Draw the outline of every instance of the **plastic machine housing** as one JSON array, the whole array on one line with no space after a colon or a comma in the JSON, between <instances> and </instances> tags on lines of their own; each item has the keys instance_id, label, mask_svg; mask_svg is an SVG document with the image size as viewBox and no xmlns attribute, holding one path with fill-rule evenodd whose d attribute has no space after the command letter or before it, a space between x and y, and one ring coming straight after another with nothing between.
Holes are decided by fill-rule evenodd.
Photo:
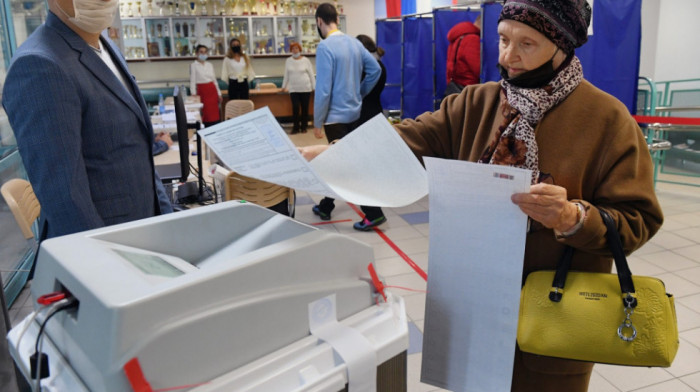
<instances>
[{"instance_id":1,"label":"plastic machine housing","mask_svg":"<svg viewBox=\"0 0 700 392\"><path fill-rule=\"evenodd\" d=\"M45 333L51 347L55 347L68 367L88 390L111 391L132 390L122 368L128 360L137 358L152 388L197 384L210 381L303 338L309 337L308 304L331 294L336 294L338 321L375 305L375 294L367 269L373 258L372 248L351 238L311 227L252 204L233 201L47 240L41 246L31 290L33 298L55 291L67 291L79 301L77 308L57 314L47 325Z\"/></svg>"}]
</instances>

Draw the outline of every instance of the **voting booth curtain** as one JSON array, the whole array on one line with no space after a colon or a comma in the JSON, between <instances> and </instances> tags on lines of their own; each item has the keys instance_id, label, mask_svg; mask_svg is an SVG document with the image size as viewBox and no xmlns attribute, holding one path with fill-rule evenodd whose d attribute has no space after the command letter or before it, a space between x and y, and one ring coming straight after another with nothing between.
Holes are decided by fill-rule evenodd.
<instances>
[{"instance_id":1,"label":"voting booth curtain","mask_svg":"<svg viewBox=\"0 0 700 392\"><path fill-rule=\"evenodd\" d=\"M385 54L381 60L385 66L387 74L385 87L381 95L381 102L383 109L392 111L401 109L401 90L402 48L402 22L398 19L393 20L380 20L376 21L377 45L385 50Z\"/></svg>"},{"instance_id":2,"label":"voting booth curtain","mask_svg":"<svg viewBox=\"0 0 700 392\"><path fill-rule=\"evenodd\" d=\"M402 108L402 118L414 118L426 111L436 110L444 94L447 50L449 43L446 38L450 28L462 21L473 21L482 12L482 25L481 82L501 80L498 70L498 40L497 26L502 4L488 3L473 8L436 9L430 14L404 17L400 20L380 20L376 21L377 33L377 44L388 52L383 59L387 72L387 85L382 95L384 109ZM596 0L593 6L592 33L587 43L576 51L582 63L586 79L598 87L620 99L631 112L635 111L641 40L641 0Z\"/></svg>"},{"instance_id":3,"label":"voting booth curtain","mask_svg":"<svg viewBox=\"0 0 700 392\"><path fill-rule=\"evenodd\" d=\"M414 118L427 111L433 111L433 79L434 75L433 68L432 39L433 21L431 17L409 17L403 19L403 61L402 84L403 88L402 95L402 118Z\"/></svg>"},{"instance_id":4,"label":"voting booth curtain","mask_svg":"<svg viewBox=\"0 0 700 392\"><path fill-rule=\"evenodd\" d=\"M614 96L624 103L632 114L636 113L636 105L640 58L641 42L641 10L642 0L594 0L592 22L593 34L588 36L588 42L576 50L577 55L581 61L585 78L594 85Z\"/></svg>"}]
</instances>

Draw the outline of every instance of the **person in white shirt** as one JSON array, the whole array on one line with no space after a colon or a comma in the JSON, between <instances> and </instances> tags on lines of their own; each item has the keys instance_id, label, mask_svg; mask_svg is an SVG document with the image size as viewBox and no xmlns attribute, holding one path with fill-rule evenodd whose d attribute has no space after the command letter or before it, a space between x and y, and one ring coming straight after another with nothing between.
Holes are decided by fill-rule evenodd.
<instances>
[{"instance_id":1,"label":"person in white shirt","mask_svg":"<svg viewBox=\"0 0 700 392\"><path fill-rule=\"evenodd\" d=\"M190 90L193 95L198 95L203 105L202 112L202 120L205 126L212 126L220 121L220 105L222 98L215 75L213 65L206 61L208 57L208 48L203 45L196 46L197 59L190 65Z\"/></svg>"},{"instance_id":2,"label":"person in white shirt","mask_svg":"<svg viewBox=\"0 0 700 392\"><path fill-rule=\"evenodd\" d=\"M300 43L294 42L289 46L293 55L286 60L284 77L282 87L283 91L289 91L292 106L293 120L293 127L292 134L296 134L300 132L306 133L308 124L308 112L310 96L315 87L315 77L313 68L311 63L307 57L301 55L302 49ZM299 114L301 106L301 117Z\"/></svg>"},{"instance_id":3,"label":"person in white shirt","mask_svg":"<svg viewBox=\"0 0 700 392\"><path fill-rule=\"evenodd\" d=\"M250 60L241 44L240 40L236 38L232 38L229 44L229 48L223 62L221 79L228 82L228 96L229 100L238 99L249 99L249 82L255 78L255 74Z\"/></svg>"}]
</instances>

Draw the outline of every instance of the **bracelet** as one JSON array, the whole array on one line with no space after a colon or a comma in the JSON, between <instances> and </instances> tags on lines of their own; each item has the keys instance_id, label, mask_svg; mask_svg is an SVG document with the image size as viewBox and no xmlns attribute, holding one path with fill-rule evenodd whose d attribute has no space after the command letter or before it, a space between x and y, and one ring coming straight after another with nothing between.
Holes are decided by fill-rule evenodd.
<instances>
[{"instance_id":1,"label":"bracelet","mask_svg":"<svg viewBox=\"0 0 700 392\"><path fill-rule=\"evenodd\" d=\"M556 237L559 238L567 238L572 236L578 232L583 226L586 213L585 206L579 202L574 203L577 207L577 222L569 231L559 233L555 231Z\"/></svg>"}]
</instances>

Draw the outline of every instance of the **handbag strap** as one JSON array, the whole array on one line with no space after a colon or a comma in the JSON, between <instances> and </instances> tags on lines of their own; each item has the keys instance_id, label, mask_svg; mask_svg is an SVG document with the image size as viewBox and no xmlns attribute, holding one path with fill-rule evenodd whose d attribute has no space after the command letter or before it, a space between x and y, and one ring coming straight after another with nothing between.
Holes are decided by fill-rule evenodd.
<instances>
[{"instance_id":1,"label":"handbag strap","mask_svg":"<svg viewBox=\"0 0 700 392\"><path fill-rule=\"evenodd\" d=\"M632 275L625 255L617 228L614 221L606 211L599 209L601 217L607 228L606 235L608 243L613 255L622 293L634 293L635 291L634 285L632 279Z\"/></svg>"},{"instance_id":2,"label":"handbag strap","mask_svg":"<svg viewBox=\"0 0 700 392\"><path fill-rule=\"evenodd\" d=\"M622 294L629 294L623 298L623 302L625 306L634 307L637 305L636 299L631 294L635 293L635 290L630 269L624 253L622 245L618 231L614 221L606 211L599 209L601 217L607 229L606 234L608 245L612 252L614 259ZM560 302L563 295L562 289L564 288L566 277L570 268L573 252L573 247L567 246L558 264L552 284L552 290L549 295L550 300L554 302Z\"/></svg>"}]
</instances>

